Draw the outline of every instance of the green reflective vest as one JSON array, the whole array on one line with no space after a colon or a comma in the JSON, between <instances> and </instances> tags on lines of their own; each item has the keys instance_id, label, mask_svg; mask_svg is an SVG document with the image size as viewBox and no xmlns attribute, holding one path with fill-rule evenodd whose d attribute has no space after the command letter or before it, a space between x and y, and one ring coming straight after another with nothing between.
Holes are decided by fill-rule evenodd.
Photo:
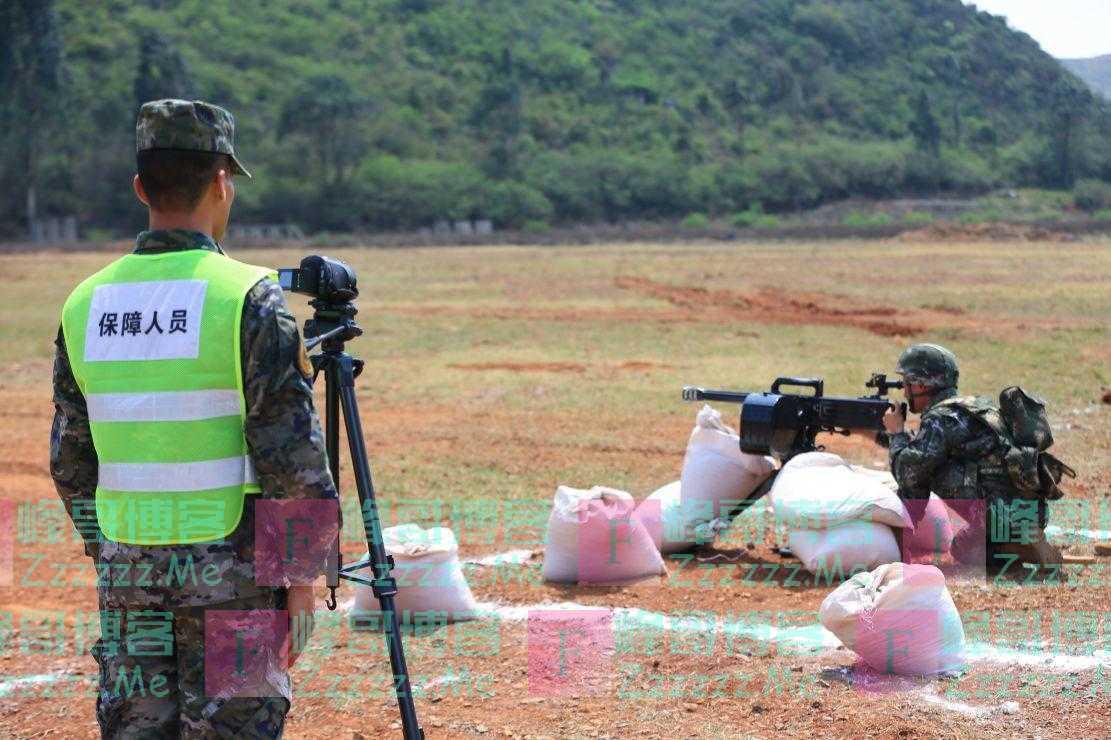
<instances>
[{"instance_id":1,"label":"green reflective vest","mask_svg":"<svg viewBox=\"0 0 1111 740\"><path fill-rule=\"evenodd\" d=\"M242 383L240 325L246 293L262 278L277 276L269 269L245 264L208 250L196 249L156 254L131 254L120 258L78 285L63 307L62 326L72 370L86 400L92 436L100 467L94 505L100 527L108 539L132 544L165 545L219 540L233 531L241 519L245 494L259 492L244 435L245 405Z\"/></svg>"}]
</instances>

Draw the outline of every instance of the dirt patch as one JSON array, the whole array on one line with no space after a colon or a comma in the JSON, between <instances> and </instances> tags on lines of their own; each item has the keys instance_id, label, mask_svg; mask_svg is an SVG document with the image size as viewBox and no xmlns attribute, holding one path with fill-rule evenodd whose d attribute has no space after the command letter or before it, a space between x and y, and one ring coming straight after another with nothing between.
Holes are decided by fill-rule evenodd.
<instances>
[{"instance_id":1,"label":"dirt patch","mask_svg":"<svg viewBox=\"0 0 1111 740\"><path fill-rule=\"evenodd\" d=\"M923 306L924 309L940 313L957 316L963 315L967 312L959 307L942 304L932 304Z\"/></svg>"},{"instance_id":2,"label":"dirt patch","mask_svg":"<svg viewBox=\"0 0 1111 740\"><path fill-rule=\"evenodd\" d=\"M526 321L583 322L589 321L675 323L701 321L699 317L689 311L670 309L650 309L619 307L588 309L566 308L544 308L524 306L495 306L471 308L454 306L432 305L408 306L394 304L383 310L399 315L421 317L463 317L479 319L513 320Z\"/></svg>"},{"instance_id":3,"label":"dirt patch","mask_svg":"<svg viewBox=\"0 0 1111 740\"><path fill-rule=\"evenodd\" d=\"M448 368L477 371L503 370L520 373L531 372L567 372L580 373L586 371L586 366L578 363L560 362L546 362L528 363L510 362L492 363L467 363L449 364Z\"/></svg>"},{"instance_id":4,"label":"dirt patch","mask_svg":"<svg viewBox=\"0 0 1111 740\"><path fill-rule=\"evenodd\" d=\"M729 290L713 290L696 286L671 285L637 277L623 276L615 279L615 285L619 288L636 292L669 302L675 306L693 311L725 314L728 319L799 325L808 324L856 327L883 336L911 336L925 332L925 325L907 317L907 313L889 306L869 305L856 305L848 298L818 293L787 293L771 287L762 288L750 293L741 293Z\"/></svg>"},{"instance_id":5,"label":"dirt patch","mask_svg":"<svg viewBox=\"0 0 1111 740\"><path fill-rule=\"evenodd\" d=\"M964 224L952 223L940 223L916 230L905 232L897 236L895 240L903 242L974 241L1076 241L1076 235L1058 232L1039 226L1022 224L1004 223Z\"/></svg>"},{"instance_id":6,"label":"dirt patch","mask_svg":"<svg viewBox=\"0 0 1111 740\"><path fill-rule=\"evenodd\" d=\"M448 364L448 368L472 371L481 371L502 370L519 373L540 372L571 373L584 373L591 367L584 364L569 362L538 362L534 363L512 362L491 362L489 363L458 363ZM607 365L602 369L614 371L647 371L661 369L672 369L676 366L650 361L627 361L613 365Z\"/></svg>"},{"instance_id":7,"label":"dirt patch","mask_svg":"<svg viewBox=\"0 0 1111 740\"><path fill-rule=\"evenodd\" d=\"M616 366L616 369L621 370L640 371L656 369L672 369L676 366L649 361L627 361Z\"/></svg>"}]
</instances>

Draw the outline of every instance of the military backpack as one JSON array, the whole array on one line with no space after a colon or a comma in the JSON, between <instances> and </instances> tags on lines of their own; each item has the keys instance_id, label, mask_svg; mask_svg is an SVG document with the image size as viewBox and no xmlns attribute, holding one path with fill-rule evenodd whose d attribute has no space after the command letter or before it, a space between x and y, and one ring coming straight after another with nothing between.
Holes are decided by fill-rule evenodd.
<instances>
[{"instance_id":1,"label":"military backpack","mask_svg":"<svg viewBox=\"0 0 1111 740\"><path fill-rule=\"evenodd\" d=\"M1058 500L1064 495L1059 486L1062 476L1076 477L1075 471L1048 451L1054 441L1043 401L1017 386L1010 386L1000 392L998 406L967 397L952 398L940 403L962 409L988 427L995 435L1002 449L1003 464L1011 482L1020 492L1049 500Z\"/></svg>"}]
</instances>

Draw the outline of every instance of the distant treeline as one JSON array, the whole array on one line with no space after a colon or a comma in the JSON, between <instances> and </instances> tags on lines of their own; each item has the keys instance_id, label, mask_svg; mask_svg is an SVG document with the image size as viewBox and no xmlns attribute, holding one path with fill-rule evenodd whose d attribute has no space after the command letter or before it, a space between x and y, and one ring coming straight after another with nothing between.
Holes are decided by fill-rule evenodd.
<instances>
[{"instance_id":1,"label":"distant treeline","mask_svg":"<svg viewBox=\"0 0 1111 740\"><path fill-rule=\"evenodd\" d=\"M142 225L144 215L131 194L134 114L140 101L171 96L206 99L229 107L238 118L237 150L257 179L240 187L237 219L270 223L295 222L307 230L397 229L427 226L440 219L488 219L501 226L655 219L797 209L852 195L884 197L908 193L977 192L1008 184L1068 188L1081 179L1111 181L1111 109L1025 35L957 0L273 0L261 4L228 0L152 0L93 2L82 0L10 0L0 10L0 237L26 233L30 216L76 216L82 230L126 232Z\"/></svg>"}]
</instances>

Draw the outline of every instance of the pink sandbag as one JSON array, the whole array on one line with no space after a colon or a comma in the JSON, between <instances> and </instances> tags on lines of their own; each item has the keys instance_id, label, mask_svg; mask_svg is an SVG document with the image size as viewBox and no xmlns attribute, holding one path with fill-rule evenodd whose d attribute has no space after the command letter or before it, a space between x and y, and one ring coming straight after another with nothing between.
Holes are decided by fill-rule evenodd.
<instances>
[{"instance_id":1,"label":"pink sandbag","mask_svg":"<svg viewBox=\"0 0 1111 740\"><path fill-rule=\"evenodd\" d=\"M543 573L546 580L560 582L611 582L667 573L662 558L653 538L641 520L634 516L635 500L626 492L598 486L588 490L560 486L556 493L546 535Z\"/></svg>"},{"instance_id":2,"label":"pink sandbag","mask_svg":"<svg viewBox=\"0 0 1111 740\"><path fill-rule=\"evenodd\" d=\"M960 671L965 665L963 623L945 584L944 574L934 566L891 563L852 577L827 596L820 607L819 618L822 625L836 636L866 664L877 671L892 674L926 676Z\"/></svg>"},{"instance_id":3,"label":"pink sandbag","mask_svg":"<svg viewBox=\"0 0 1111 740\"><path fill-rule=\"evenodd\" d=\"M911 517L918 520L916 527L904 529L902 543L904 561L911 562L923 557L928 558L935 555L945 554L950 551L954 537L954 527L949 510L944 501L932 492L928 500L903 500ZM916 514L924 508L924 512L920 519Z\"/></svg>"}]
</instances>

